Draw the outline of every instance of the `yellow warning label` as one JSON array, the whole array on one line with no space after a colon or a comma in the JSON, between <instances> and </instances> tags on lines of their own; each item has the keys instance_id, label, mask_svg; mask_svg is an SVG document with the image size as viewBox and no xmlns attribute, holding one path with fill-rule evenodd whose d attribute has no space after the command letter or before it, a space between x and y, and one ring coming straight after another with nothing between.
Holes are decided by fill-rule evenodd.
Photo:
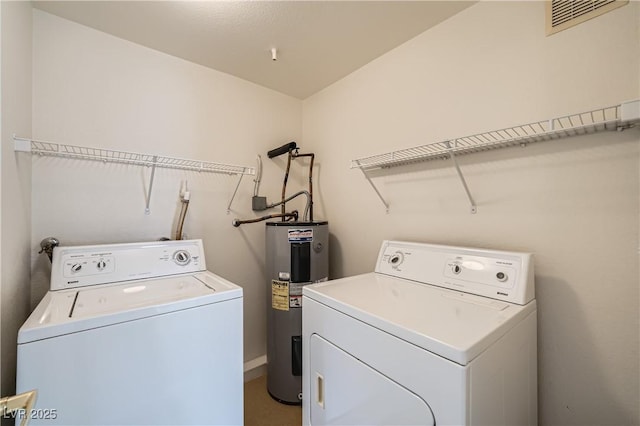
<instances>
[{"instance_id":1,"label":"yellow warning label","mask_svg":"<svg viewBox=\"0 0 640 426\"><path fill-rule=\"evenodd\" d=\"M289 281L284 281L272 280L272 308L277 310L288 311L289 309Z\"/></svg>"}]
</instances>

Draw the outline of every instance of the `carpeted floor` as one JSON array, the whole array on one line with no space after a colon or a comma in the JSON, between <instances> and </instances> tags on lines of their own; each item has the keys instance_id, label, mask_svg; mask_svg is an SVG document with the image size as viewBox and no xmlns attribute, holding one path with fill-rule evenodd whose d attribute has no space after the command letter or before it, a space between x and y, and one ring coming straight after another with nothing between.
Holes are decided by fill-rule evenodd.
<instances>
[{"instance_id":1,"label":"carpeted floor","mask_svg":"<svg viewBox=\"0 0 640 426\"><path fill-rule=\"evenodd\" d=\"M247 426L300 426L302 422L302 410L301 406L295 406L278 403L267 393L266 374L260 377L244 384L244 424Z\"/></svg>"}]
</instances>

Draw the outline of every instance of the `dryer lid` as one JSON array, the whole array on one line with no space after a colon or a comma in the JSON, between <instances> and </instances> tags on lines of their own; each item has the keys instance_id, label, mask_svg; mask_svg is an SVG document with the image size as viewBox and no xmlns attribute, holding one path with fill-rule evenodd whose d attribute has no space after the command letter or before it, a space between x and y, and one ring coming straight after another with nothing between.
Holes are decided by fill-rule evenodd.
<instances>
[{"instance_id":1,"label":"dryer lid","mask_svg":"<svg viewBox=\"0 0 640 426\"><path fill-rule=\"evenodd\" d=\"M303 295L443 357L462 365L467 364L519 322L536 309L535 300L523 306L451 290L377 273L370 273L303 287Z\"/></svg>"}]
</instances>

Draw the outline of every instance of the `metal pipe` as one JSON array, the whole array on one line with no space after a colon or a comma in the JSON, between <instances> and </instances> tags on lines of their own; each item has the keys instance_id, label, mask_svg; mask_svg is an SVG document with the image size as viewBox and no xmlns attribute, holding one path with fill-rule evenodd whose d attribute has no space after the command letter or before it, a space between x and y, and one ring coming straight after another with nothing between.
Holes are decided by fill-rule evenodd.
<instances>
[{"instance_id":1,"label":"metal pipe","mask_svg":"<svg viewBox=\"0 0 640 426\"><path fill-rule=\"evenodd\" d=\"M290 170L292 155L293 150L291 148L288 152L287 167L285 172L282 190L282 198L281 196L282 204L281 210L282 218L283 223L285 220L286 209L285 205L286 201L285 199L286 187Z\"/></svg>"},{"instance_id":2,"label":"metal pipe","mask_svg":"<svg viewBox=\"0 0 640 426\"><path fill-rule=\"evenodd\" d=\"M51 262L52 261L53 251L54 247L58 246L60 243L59 239L58 239L54 237L48 237L44 239L40 242L40 244L41 250L37 253L39 254L46 253L46 254Z\"/></svg>"},{"instance_id":3,"label":"metal pipe","mask_svg":"<svg viewBox=\"0 0 640 426\"><path fill-rule=\"evenodd\" d=\"M311 157L309 171L309 179L308 177L309 185L309 199L310 197L309 206L309 220L313 223L313 199L312 176L312 172L314 164L315 155L314 153L300 154L296 154L292 155L297 158L298 157Z\"/></svg>"},{"instance_id":4,"label":"metal pipe","mask_svg":"<svg viewBox=\"0 0 640 426\"><path fill-rule=\"evenodd\" d=\"M238 227L243 224L254 223L260 222L266 220L274 218L281 217L283 222L288 218L291 218L297 221L298 217L298 211L294 211L290 213L278 214L273 214L265 216L258 218L246 220L241 220L235 219L231 222L234 227Z\"/></svg>"},{"instance_id":5,"label":"metal pipe","mask_svg":"<svg viewBox=\"0 0 640 426\"><path fill-rule=\"evenodd\" d=\"M309 211L311 203L311 199L310 195L308 191L302 190L288 197L283 201L288 202L297 197L301 195L306 195L307 197L307 201L304 214L303 217L303 221L306 221ZM268 209L276 207L282 204L282 201L275 203L266 206L266 209Z\"/></svg>"}]
</instances>

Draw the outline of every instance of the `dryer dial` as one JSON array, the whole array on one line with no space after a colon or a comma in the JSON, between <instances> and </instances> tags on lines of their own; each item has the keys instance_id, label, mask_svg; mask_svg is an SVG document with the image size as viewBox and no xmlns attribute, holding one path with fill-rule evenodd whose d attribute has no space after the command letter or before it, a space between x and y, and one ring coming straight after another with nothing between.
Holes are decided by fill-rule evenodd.
<instances>
[{"instance_id":1,"label":"dryer dial","mask_svg":"<svg viewBox=\"0 0 640 426\"><path fill-rule=\"evenodd\" d=\"M508 279L508 275L503 272L498 272L496 275L497 280L501 282L506 282Z\"/></svg>"},{"instance_id":2,"label":"dryer dial","mask_svg":"<svg viewBox=\"0 0 640 426\"><path fill-rule=\"evenodd\" d=\"M389 263L393 266L391 267L396 267L400 265L404 260L404 256L402 252L398 251L396 252L390 256L389 261Z\"/></svg>"}]
</instances>

